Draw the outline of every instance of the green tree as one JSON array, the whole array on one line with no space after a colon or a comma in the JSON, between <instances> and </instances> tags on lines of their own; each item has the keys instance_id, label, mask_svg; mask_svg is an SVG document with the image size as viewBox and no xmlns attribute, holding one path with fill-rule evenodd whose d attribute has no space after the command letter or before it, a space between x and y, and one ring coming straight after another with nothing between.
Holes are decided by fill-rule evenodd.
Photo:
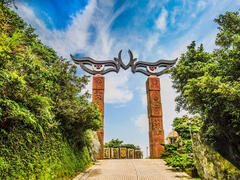
<instances>
[{"instance_id":1,"label":"green tree","mask_svg":"<svg viewBox=\"0 0 240 180\"><path fill-rule=\"evenodd\" d=\"M88 144L87 130L98 130L101 126L100 113L97 109L97 106L88 102L88 94L79 95L82 90L88 82L88 76L77 77L76 67L68 61L58 56L54 50L42 44L34 33L34 29L30 26L24 23L20 17L0 2L0 173L0 179L33 179L37 177L39 179L52 179L67 176L72 176L75 172L80 170L87 166L90 162L89 155L86 147Z\"/></svg>"},{"instance_id":2,"label":"green tree","mask_svg":"<svg viewBox=\"0 0 240 180\"><path fill-rule=\"evenodd\" d=\"M135 144L123 144L123 141L118 139L117 137L117 139L113 139L107 143L104 144L104 147L113 148L122 148L120 147L125 148L129 148L137 150L140 150L140 147L138 146L133 145Z\"/></svg>"},{"instance_id":3,"label":"green tree","mask_svg":"<svg viewBox=\"0 0 240 180\"><path fill-rule=\"evenodd\" d=\"M113 139L107 143L106 142L104 146L106 147L113 148L118 148L122 146L123 141L118 139L117 137L117 139Z\"/></svg>"},{"instance_id":4,"label":"green tree","mask_svg":"<svg viewBox=\"0 0 240 180\"><path fill-rule=\"evenodd\" d=\"M185 115L184 116L180 118L181 117L176 117L173 122L173 125L172 125L175 131L177 131L180 136L184 139L191 139L190 129L191 127L191 130L192 134L197 133L199 132L201 125L202 122L200 117L196 116L192 117L187 117L189 116Z\"/></svg>"},{"instance_id":5,"label":"green tree","mask_svg":"<svg viewBox=\"0 0 240 180\"><path fill-rule=\"evenodd\" d=\"M167 165L171 166L178 170L185 171L191 170L192 171L196 171L195 163L194 159L192 155L192 144L191 133L198 133L202 124L201 118L197 116L191 117L187 117L189 116L185 115L182 117L176 117L173 122L173 127L176 132L181 136L181 140L179 140L174 144L163 144L164 147L166 152L160 155L166 160L167 164ZM190 129L191 127L191 131L190 133Z\"/></svg>"},{"instance_id":6,"label":"green tree","mask_svg":"<svg viewBox=\"0 0 240 180\"><path fill-rule=\"evenodd\" d=\"M176 98L177 106L177 110L184 109L192 113L198 113L201 117L203 124L201 131L201 135L202 139L239 168L240 168L240 86L240 20L239 11L235 12L227 12L223 15L221 15L215 20L219 25L218 29L221 31L217 34L216 43L220 48L215 49L213 53L209 53L205 52L202 45L196 48L196 43L192 42L188 47L188 51L181 56L176 66L172 68L171 73L173 81L173 87L177 89L180 95Z\"/></svg>"},{"instance_id":7,"label":"green tree","mask_svg":"<svg viewBox=\"0 0 240 180\"><path fill-rule=\"evenodd\" d=\"M124 144L120 146L122 147L136 150L140 150L140 147L133 144Z\"/></svg>"}]
</instances>

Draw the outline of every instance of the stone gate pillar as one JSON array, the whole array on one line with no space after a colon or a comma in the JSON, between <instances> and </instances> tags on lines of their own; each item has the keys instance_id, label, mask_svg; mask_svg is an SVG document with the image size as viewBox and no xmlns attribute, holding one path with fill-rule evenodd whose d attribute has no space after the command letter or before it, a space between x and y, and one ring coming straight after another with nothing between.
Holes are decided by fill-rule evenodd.
<instances>
[{"instance_id":1,"label":"stone gate pillar","mask_svg":"<svg viewBox=\"0 0 240 180\"><path fill-rule=\"evenodd\" d=\"M97 131L98 138L101 145L101 149L99 155L98 154L97 159L103 159L104 157L104 131L103 127L104 123L104 76L98 74L93 76L92 96L92 102L98 104L98 109L100 110L101 114L102 127Z\"/></svg>"},{"instance_id":2,"label":"stone gate pillar","mask_svg":"<svg viewBox=\"0 0 240 180\"><path fill-rule=\"evenodd\" d=\"M156 76L149 76L146 82L147 100L148 111L149 127L149 138L150 154L150 158L160 158L160 154L164 152L164 147L160 144L165 142L164 141L164 134L162 118L162 109L160 93L160 79Z\"/></svg>"}]
</instances>

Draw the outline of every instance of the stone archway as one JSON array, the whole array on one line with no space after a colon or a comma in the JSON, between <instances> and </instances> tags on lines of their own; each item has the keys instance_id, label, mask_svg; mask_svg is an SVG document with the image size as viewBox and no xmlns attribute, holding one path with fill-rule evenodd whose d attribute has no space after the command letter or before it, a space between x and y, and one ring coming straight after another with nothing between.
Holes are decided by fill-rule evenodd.
<instances>
[{"instance_id":1,"label":"stone archway","mask_svg":"<svg viewBox=\"0 0 240 180\"><path fill-rule=\"evenodd\" d=\"M176 63L177 59L173 60L159 60L153 63L149 62L137 61L137 58L134 58L132 53L130 50L128 51L130 59L128 65L123 64L121 57L122 49L119 53L117 59L115 56L114 60L101 61L97 61L89 57L75 57L71 55L71 57L75 63L79 65L85 71L93 75L92 96L92 102L96 103L101 113L102 128L97 131L98 138L101 145L101 149L99 154L97 158L102 160L104 156L104 99L105 79L103 75L110 72L114 72L118 73L121 67L125 70L131 67L133 73L139 72L143 74L148 76L146 83L147 101L148 114L149 128L149 140L150 154L150 158L160 158L160 154L164 152L164 147L160 144L164 142L164 134L162 116L162 108L160 92L160 79L157 77L165 73L165 70L170 68ZM92 66L92 69L88 69L86 65ZM162 67L166 68L162 70L158 69Z\"/></svg>"}]
</instances>

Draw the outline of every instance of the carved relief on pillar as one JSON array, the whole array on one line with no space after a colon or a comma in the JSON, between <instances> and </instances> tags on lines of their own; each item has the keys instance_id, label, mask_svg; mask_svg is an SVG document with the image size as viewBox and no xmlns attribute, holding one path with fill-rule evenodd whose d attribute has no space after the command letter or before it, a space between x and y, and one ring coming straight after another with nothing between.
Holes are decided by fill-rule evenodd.
<instances>
[{"instance_id":1,"label":"carved relief on pillar","mask_svg":"<svg viewBox=\"0 0 240 180\"><path fill-rule=\"evenodd\" d=\"M150 157L153 158L153 153L154 145L152 144L150 144Z\"/></svg>"},{"instance_id":2,"label":"carved relief on pillar","mask_svg":"<svg viewBox=\"0 0 240 180\"><path fill-rule=\"evenodd\" d=\"M102 128L98 130L97 131L98 138L101 145L101 149L99 155L98 154L97 159L102 159L104 156L104 147L103 149L104 143L104 131L103 127L104 121L104 76L100 75L94 75L93 77L93 81L92 98L92 102L97 104L98 106L98 108L101 113Z\"/></svg>"},{"instance_id":3,"label":"carved relief on pillar","mask_svg":"<svg viewBox=\"0 0 240 180\"><path fill-rule=\"evenodd\" d=\"M155 104L156 103L157 104L161 102L160 96L160 92L158 91L153 90L155 91L150 91L149 94L150 98L149 96L149 100L152 101L150 102Z\"/></svg>"},{"instance_id":4,"label":"carved relief on pillar","mask_svg":"<svg viewBox=\"0 0 240 180\"><path fill-rule=\"evenodd\" d=\"M151 126L148 127L152 129L150 130L163 130L162 117L150 117L149 119L151 123Z\"/></svg>"},{"instance_id":5,"label":"carved relief on pillar","mask_svg":"<svg viewBox=\"0 0 240 180\"><path fill-rule=\"evenodd\" d=\"M98 131L97 129L97 134L100 142L103 142L104 133L103 129L99 129Z\"/></svg>"},{"instance_id":6,"label":"carved relief on pillar","mask_svg":"<svg viewBox=\"0 0 240 180\"><path fill-rule=\"evenodd\" d=\"M162 119L162 110L160 92L160 80L158 77L150 76L147 81L146 83L148 108L149 128L149 136L150 156L152 158L160 158L160 154L164 152L164 147L160 144L165 142L164 141L164 135Z\"/></svg>"},{"instance_id":7,"label":"carved relief on pillar","mask_svg":"<svg viewBox=\"0 0 240 180\"><path fill-rule=\"evenodd\" d=\"M104 90L97 89L93 89L92 96L92 101L96 103L100 103L100 104L104 105Z\"/></svg>"},{"instance_id":8,"label":"carved relief on pillar","mask_svg":"<svg viewBox=\"0 0 240 180\"><path fill-rule=\"evenodd\" d=\"M95 75L93 81L93 85L92 89L96 89L101 90L99 89L103 90L105 85L104 84L104 76L100 75Z\"/></svg>"},{"instance_id":9,"label":"carved relief on pillar","mask_svg":"<svg viewBox=\"0 0 240 180\"><path fill-rule=\"evenodd\" d=\"M149 134L149 144L153 144L153 140L152 131L150 129Z\"/></svg>"},{"instance_id":10,"label":"carved relief on pillar","mask_svg":"<svg viewBox=\"0 0 240 180\"><path fill-rule=\"evenodd\" d=\"M98 108L101 113L102 124L103 124L104 114L104 90L95 90L97 89L93 90L92 101L93 102L97 104L98 106Z\"/></svg>"},{"instance_id":11,"label":"carved relief on pillar","mask_svg":"<svg viewBox=\"0 0 240 180\"><path fill-rule=\"evenodd\" d=\"M146 86L147 84L147 90L151 90L149 91L153 90L158 91L160 90L160 79L158 77L154 76L149 76L147 82Z\"/></svg>"},{"instance_id":12,"label":"carved relief on pillar","mask_svg":"<svg viewBox=\"0 0 240 180\"><path fill-rule=\"evenodd\" d=\"M158 117L162 116L162 107L160 103L159 104L155 104L151 103L148 107L148 111L149 115L147 116L151 117L155 116Z\"/></svg>"},{"instance_id":13,"label":"carved relief on pillar","mask_svg":"<svg viewBox=\"0 0 240 180\"><path fill-rule=\"evenodd\" d=\"M162 132L160 131L156 131L154 132L153 133L153 144L159 144L164 143L164 139L163 134L164 136L163 130Z\"/></svg>"}]
</instances>

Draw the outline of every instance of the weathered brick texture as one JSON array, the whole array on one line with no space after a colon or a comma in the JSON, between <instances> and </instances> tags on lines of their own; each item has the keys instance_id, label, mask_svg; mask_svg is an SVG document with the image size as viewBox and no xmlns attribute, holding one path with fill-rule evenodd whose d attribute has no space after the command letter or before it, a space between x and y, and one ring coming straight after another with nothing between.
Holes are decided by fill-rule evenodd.
<instances>
[{"instance_id":1,"label":"weathered brick texture","mask_svg":"<svg viewBox=\"0 0 240 180\"><path fill-rule=\"evenodd\" d=\"M150 154L150 158L160 158L160 154L164 152L164 147L160 144L165 142L164 141L164 134L162 118L162 109L160 93L160 79L156 76L149 76L146 83L147 99L148 112L149 124L149 138Z\"/></svg>"},{"instance_id":2,"label":"weathered brick texture","mask_svg":"<svg viewBox=\"0 0 240 180\"><path fill-rule=\"evenodd\" d=\"M98 154L97 159L103 159L104 155L104 128L103 130L104 124L104 76L100 75L94 75L93 78L92 95L92 102L98 104L98 109L100 110L101 114L102 128L97 131L98 138L101 145L101 149L99 155Z\"/></svg>"}]
</instances>

